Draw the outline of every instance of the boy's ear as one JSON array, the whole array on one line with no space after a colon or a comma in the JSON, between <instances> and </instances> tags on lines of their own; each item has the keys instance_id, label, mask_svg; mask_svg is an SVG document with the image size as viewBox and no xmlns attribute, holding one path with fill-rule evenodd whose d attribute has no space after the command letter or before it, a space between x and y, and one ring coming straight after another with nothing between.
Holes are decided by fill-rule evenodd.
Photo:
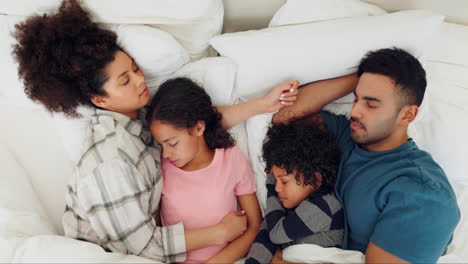
<instances>
[{"instance_id":1,"label":"boy's ear","mask_svg":"<svg viewBox=\"0 0 468 264\"><path fill-rule=\"evenodd\" d=\"M314 176L317 180L317 187L316 185L315 190L319 189L322 184L322 176L320 172L316 172L315 171Z\"/></svg>"}]
</instances>

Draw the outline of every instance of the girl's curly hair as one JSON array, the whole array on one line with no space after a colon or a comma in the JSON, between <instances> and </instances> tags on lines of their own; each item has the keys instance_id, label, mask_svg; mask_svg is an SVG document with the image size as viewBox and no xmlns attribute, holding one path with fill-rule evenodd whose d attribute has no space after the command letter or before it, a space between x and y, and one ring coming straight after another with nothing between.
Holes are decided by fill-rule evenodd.
<instances>
[{"instance_id":1,"label":"girl's curly hair","mask_svg":"<svg viewBox=\"0 0 468 264\"><path fill-rule=\"evenodd\" d=\"M93 105L90 98L94 95L106 95L102 87L107 79L104 69L114 58L116 52L121 49L117 43L117 37L115 32L102 28L96 23L91 20L89 13L84 10L76 0L64 0L56 13L30 17L25 21L16 25L13 34L17 41L13 48L12 54L19 65L18 70L20 78L23 79L25 92L28 97L43 104L50 112L62 112L71 117L79 117L76 108L80 105Z\"/></svg>"},{"instance_id":2,"label":"girl's curly hair","mask_svg":"<svg viewBox=\"0 0 468 264\"><path fill-rule=\"evenodd\" d=\"M235 141L226 129L221 126L222 115L212 105L211 99L204 89L188 78L176 78L168 80L162 84L154 96L147 113L147 119L149 124L154 120L158 120L162 122L170 124L178 128L184 128L189 129L194 127L198 121L204 121L205 125L204 137L209 149L213 150L217 148L227 148L234 145Z\"/></svg>"},{"instance_id":3,"label":"girl's curly hair","mask_svg":"<svg viewBox=\"0 0 468 264\"><path fill-rule=\"evenodd\" d=\"M263 158L266 163L265 172L269 173L273 165L285 169L288 174L295 173L295 178L298 184L300 183L300 174L304 175L304 185L310 185L316 189L320 189L327 192L332 191L336 180L337 171L340 159L339 151L334 136L328 132L322 127L316 125L297 123L292 123L287 125L281 124L271 126L268 131L263 146ZM320 173L322 177L322 182L320 186L317 178L315 175L316 171Z\"/></svg>"}]
</instances>

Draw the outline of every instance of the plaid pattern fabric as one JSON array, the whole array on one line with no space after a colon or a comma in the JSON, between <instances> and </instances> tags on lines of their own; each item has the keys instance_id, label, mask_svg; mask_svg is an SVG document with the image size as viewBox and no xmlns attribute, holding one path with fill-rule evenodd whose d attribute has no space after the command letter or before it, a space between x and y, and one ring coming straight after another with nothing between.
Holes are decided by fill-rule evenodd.
<instances>
[{"instance_id":1,"label":"plaid pattern fabric","mask_svg":"<svg viewBox=\"0 0 468 264\"><path fill-rule=\"evenodd\" d=\"M114 252L138 255L159 261L168 262L179 262L185 260L186 254L184 228L182 222L172 226L163 227L157 226L159 204L161 196L162 180L160 169L160 147L153 140L147 127L139 120L133 119L118 113L97 109L92 118L92 132L85 145L84 151L74 170L73 176L67 187L68 191L66 195L66 209L62 220L66 236L89 241L100 245Z\"/></svg>"}]
</instances>

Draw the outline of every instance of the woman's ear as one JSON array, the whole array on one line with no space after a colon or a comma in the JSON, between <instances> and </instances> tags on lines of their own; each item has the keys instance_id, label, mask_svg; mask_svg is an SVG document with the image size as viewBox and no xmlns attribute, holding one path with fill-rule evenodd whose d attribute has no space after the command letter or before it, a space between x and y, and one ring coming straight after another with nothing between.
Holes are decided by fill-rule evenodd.
<instances>
[{"instance_id":1,"label":"woman's ear","mask_svg":"<svg viewBox=\"0 0 468 264\"><path fill-rule=\"evenodd\" d=\"M92 103L96 106L101 108L105 108L106 104L106 101L105 97L98 95L93 95L91 98Z\"/></svg>"}]
</instances>

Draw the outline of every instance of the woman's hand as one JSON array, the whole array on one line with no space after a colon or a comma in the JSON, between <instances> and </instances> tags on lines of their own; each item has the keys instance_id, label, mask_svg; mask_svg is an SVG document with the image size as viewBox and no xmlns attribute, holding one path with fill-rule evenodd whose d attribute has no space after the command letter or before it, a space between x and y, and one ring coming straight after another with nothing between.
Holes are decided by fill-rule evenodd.
<instances>
[{"instance_id":1,"label":"woman's hand","mask_svg":"<svg viewBox=\"0 0 468 264\"><path fill-rule=\"evenodd\" d=\"M293 105L297 98L299 82L297 81L289 81L279 85L273 89L270 93L260 99L261 104L262 104L264 109L263 113L273 113L277 111L286 106Z\"/></svg>"},{"instance_id":2,"label":"woman's hand","mask_svg":"<svg viewBox=\"0 0 468 264\"><path fill-rule=\"evenodd\" d=\"M220 244L223 244L231 241L235 239L241 235L246 231L247 227L247 217L243 211L234 211L224 216L219 225L223 235Z\"/></svg>"}]
</instances>

